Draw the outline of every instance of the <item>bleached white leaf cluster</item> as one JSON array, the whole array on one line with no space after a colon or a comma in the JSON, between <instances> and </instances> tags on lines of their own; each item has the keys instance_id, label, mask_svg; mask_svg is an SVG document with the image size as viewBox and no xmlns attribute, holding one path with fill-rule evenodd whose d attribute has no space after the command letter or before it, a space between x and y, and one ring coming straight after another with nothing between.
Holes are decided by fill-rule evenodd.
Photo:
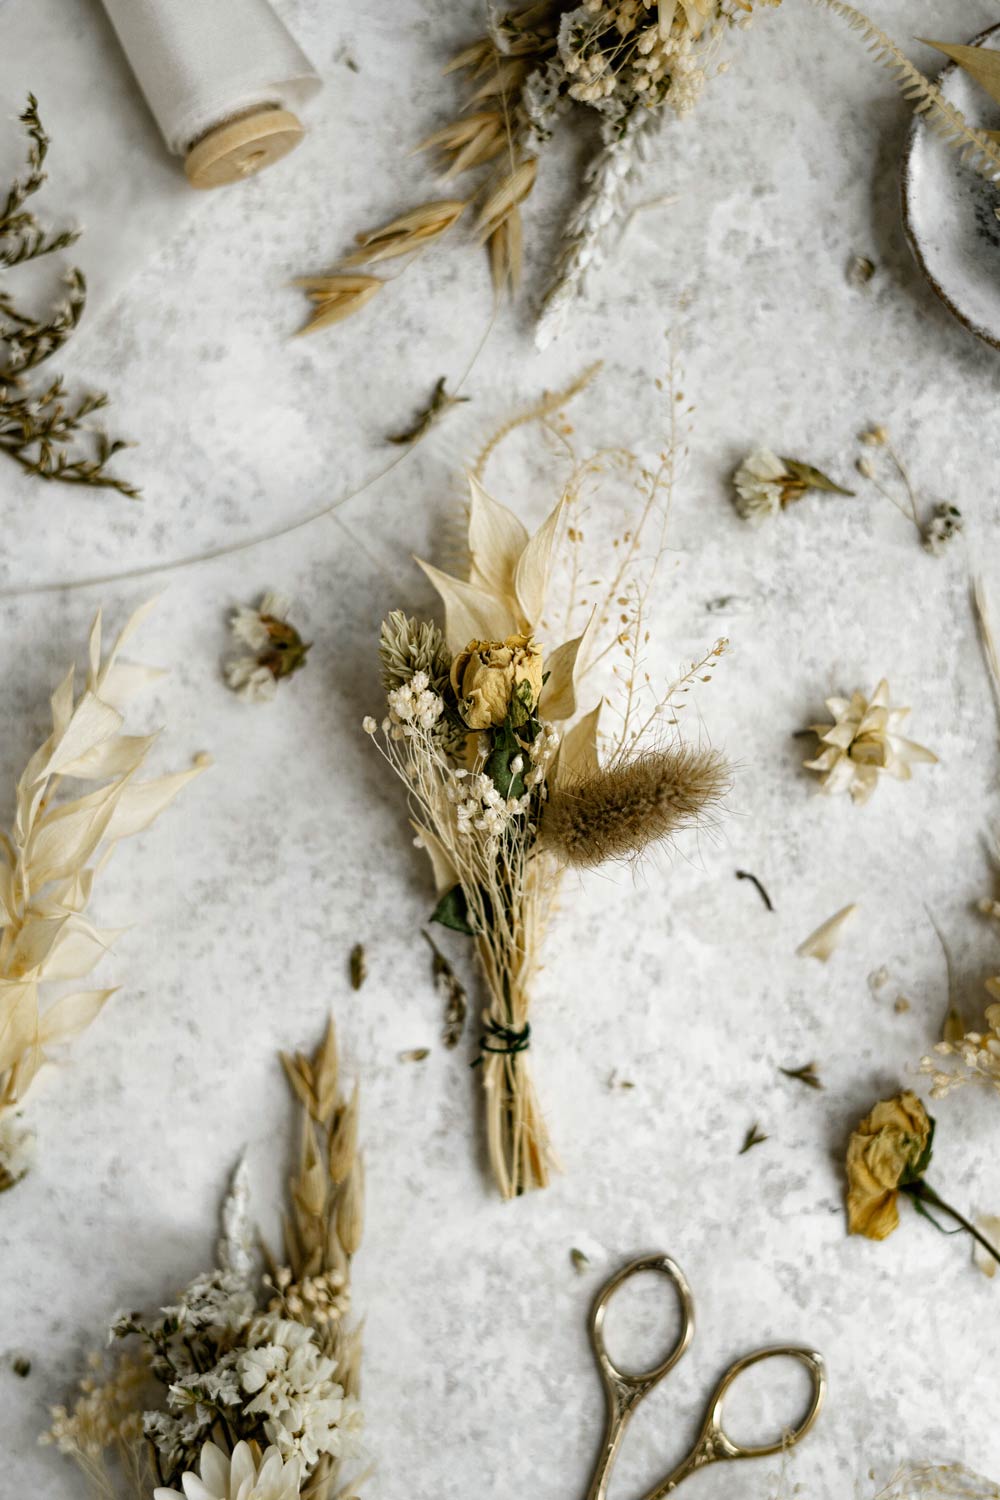
<instances>
[{"instance_id":1,"label":"bleached white leaf cluster","mask_svg":"<svg viewBox=\"0 0 1000 1500\"><path fill-rule=\"evenodd\" d=\"M124 733L124 706L144 685L161 675L161 670L122 659L121 650L152 608L151 602L136 611L102 660L102 618L99 610L90 632L88 669L82 691L77 693L75 669L71 667L51 697L52 731L30 759L17 784L15 818L9 835L0 834L0 1119L19 1106L53 1047L72 1041L95 1019L114 990L72 987L89 976L121 931L98 927L85 916L96 878L121 840L146 830L188 782L209 764L203 757L189 770L143 780L139 773L157 736ZM22 1175L0 1155L0 1191ZM67 781L93 785L68 799L61 795Z\"/></svg>"}]
</instances>

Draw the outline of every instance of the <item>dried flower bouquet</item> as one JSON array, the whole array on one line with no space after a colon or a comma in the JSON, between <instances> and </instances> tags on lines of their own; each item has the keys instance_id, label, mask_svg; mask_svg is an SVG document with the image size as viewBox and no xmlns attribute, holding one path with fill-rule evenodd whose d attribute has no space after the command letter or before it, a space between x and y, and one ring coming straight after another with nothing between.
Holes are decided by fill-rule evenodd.
<instances>
[{"instance_id":1,"label":"dried flower bouquet","mask_svg":"<svg viewBox=\"0 0 1000 1500\"><path fill-rule=\"evenodd\" d=\"M51 697L52 731L29 761L18 782L15 819L9 835L0 834L0 1192L14 1185L27 1171L32 1141L18 1121L17 1111L52 1049L75 1039L98 1015L114 989L73 990L70 984L89 975L118 936L118 930L95 928L85 916L96 878L121 840L146 830L186 784L209 764L202 756L191 769L142 781L137 777L157 735L126 735L122 709L142 686L161 675L160 670L121 659L121 651L153 605L149 603L134 614L102 660L102 613L97 613L90 633L88 670L84 689L77 697L72 666ZM69 800L58 797L65 780L98 784L94 790Z\"/></svg>"},{"instance_id":2,"label":"dried flower bouquet","mask_svg":"<svg viewBox=\"0 0 1000 1500\"><path fill-rule=\"evenodd\" d=\"M421 204L380 227L358 234L356 251L342 259L331 275L305 278L300 283L316 306L305 331L327 327L365 306L386 284L369 269L423 250L449 232L463 215L475 213L474 234L488 248L496 291L519 282L522 259L521 205L534 189L541 154L563 115L591 110L599 123L601 145L586 171L584 190L569 219L537 331L540 345L556 335L585 287L587 275L604 259L651 129L667 115L683 117L693 108L712 70L721 71L717 53L729 31L747 24L756 5L776 6L781 0L584 0L543 0L492 17L488 34L457 54L446 71L460 70L469 78L466 105L459 117L427 137L420 146L439 155L446 184L488 167L465 193Z\"/></svg>"},{"instance_id":3,"label":"dried flower bouquet","mask_svg":"<svg viewBox=\"0 0 1000 1500\"><path fill-rule=\"evenodd\" d=\"M358 1094L342 1095L333 1022L313 1056L282 1057L289 1081L303 1109L299 1162L289 1178L282 1261L276 1262L265 1250L266 1272L258 1262L245 1163L239 1164L224 1204L216 1264L151 1321L132 1313L114 1320L112 1338L137 1342L108 1362L98 1354L73 1406L54 1409L52 1429L42 1438L76 1460L102 1500L126 1493L138 1500L313 1500L354 1497L365 1476L357 1472L363 1416L359 1402L360 1331L349 1327L351 1261L360 1244L363 1218L363 1169L357 1149Z\"/></svg>"},{"instance_id":4,"label":"dried flower bouquet","mask_svg":"<svg viewBox=\"0 0 1000 1500\"><path fill-rule=\"evenodd\" d=\"M674 429L656 470L644 468L630 455L602 455L574 465L569 481L549 516L532 536L515 514L489 496L475 471L471 479L467 569L458 577L421 562L444 605L444 627L394 610L383 623L379 652L388 708L380 723L370 716L363 725L407 789L417 841L431 859L440 899L433 919L472 937L488 1000L479 1059L485 1095L489 1156L497 1185L505 1199L547 1184L554 1157L528 1068L531 998L544 935L565 869L637 857L650 845L704 820L726 790L728 773L717 751L685 745L676 735L677 707L693 679L707 680L726 643L718 642L672 687L658 696L644 667L647 606L657 568L643 560L661 553L680 446ZM639 499L638 521L614 542L612 575L604 585L588 569L579 522L583 488L611 459L628 469ZM601 728L602 694L593 675L618 652L617 691L606 704L614 729Z\"/></svg>"}]
</instances>

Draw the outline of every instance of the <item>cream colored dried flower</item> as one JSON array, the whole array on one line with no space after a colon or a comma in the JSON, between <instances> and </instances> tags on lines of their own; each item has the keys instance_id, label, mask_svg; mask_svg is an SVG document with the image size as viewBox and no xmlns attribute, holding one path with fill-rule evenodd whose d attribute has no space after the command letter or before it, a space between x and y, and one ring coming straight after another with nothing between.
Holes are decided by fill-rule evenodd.
<instances>
[{"instance_id":1,"label":"cream colored dried flower","mask_svg":"<svg viewBox=\"0 0 1000 1500\"><path fill-rule=\"evenodd\" d=\"M759 448L744 459L734 475L735 507L743 519L759 523L801 498L808 491L813 489L848 496L854 493L839 486L816 467L793 459L780 457L767 448Z\"/></svg>"},{"instance_id":2,"label":"cream colored dried flower","mask_svg":"<svg viewBox=\"0 0 1000 1500\"><path fill-rule=\"evenodd\" d=\"M160 1486L153 1490L153 1500L298 1500L302 1475L300 1459L294 1456L285 1461L276 1447L269 1447L262 1455L245 1441L237 1443L230 1456L213 1442L206 1442L202 1448L199 1475L189 1472L183 1475L183 1492Z\"/></svg>"},{"instance_id":3,"label":"cream colored dried flower","mask_svg":"<svg viewBox=\"0 0 1000 1500\"><path fill-rule=\"evenodd\" d=\"M953 1041L944 1040L935 1045L936 1056L925 1056L921 1062L921 1071L932 1078L932 1098L942 1098L953 1090L972 1083L984 1084L1000 1092L1000 1002L986 1007L986 1029L968 1033L960 1039ZM1000 977L987 982L987 990L1000 1001ZM955 1059L953 1071L943 1067L940 1057Z\"/></svg>"},{"instance_id":4,"label":"cream colored dried flower","mask_svg":"<svg viewBox=\"0 0 1000 1500\"><path fill-rule=\"evenodd\" d=\"M818 756L803 763L820 775L822 791L832 794L848 791L856 802L863 803L871 796L880 775L885 774L901 780L910 780L914 763L937 763L937 757L933 752L901 735L900 731L911 709L890 706L888 682L883 678L869 699L859 691L849 698L833 697L826 700L826 705L834 719L833 725L814 725L809 728L820 740L822 748Z\"/></svg>"},{"instance_id":5,"label":"cream colored dried flower","mask_svg":"<svg viewBox=\"0 0 1000 1500\"><path fill-rule=\"evenodd\" d=\"M525 715L538 703L543 685L543 660L541 648L526 634L515 634L499 642L473 640L454 658L451 668L451 683L459 700L459 711L469 728L476 731L503 724L517 698Z\"/></svg>"},{"instance_id":6,"label":"cream colored dried flower","mask_svg":"<svg viewBox=\"0 0 1000 1500\"><path fill-rule=\"evenodd\" d=\"M306 658L311 646L288 621L290 603L283 595L269 590L256 607L239 606L232 614L230 624L233 637L245 649L242 654L225 664L225 675L228 686L247 702L269 702L274 698L278 682L293 675L306 665Z\"/></svg>"}]
</instances>

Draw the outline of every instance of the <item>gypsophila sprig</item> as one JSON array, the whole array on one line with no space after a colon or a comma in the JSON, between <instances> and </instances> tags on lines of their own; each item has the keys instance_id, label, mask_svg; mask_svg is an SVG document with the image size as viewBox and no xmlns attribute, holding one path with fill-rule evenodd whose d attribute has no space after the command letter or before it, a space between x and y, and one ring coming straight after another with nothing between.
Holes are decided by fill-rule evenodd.
<instances>
[{"instance_id":1,"label":"gypsophila sprig","mask_svg":"<svg viewBox=\"0 0 1000 1500\"><path fill-rule=\"evenodd\" d=\"M466 103L455 119L430 133L419 148L435 154L444 183L469 183L462 195L428 200L377 228L357 235L358 248L341 259L331 275L305 278L300 283L317 306L306 329L325 327L359 310L387 284L381 278L358 274L360 268L417 255L445 238L463 218L488 251L497 294L516 287L522 271L522 206L534 191L544 150L563 119L597 116L600 142L585 175L584 190L567 223L538 324L538 343L545 344L559 332L610 246L627 208L628 193L657 123L666 116L685 117L692 109L710 76L723 70L718 54L728 34L748 23L755 9L778 5L781 0L585 0L543 0L490 18L488 34L461 51L445 71L464 74Z\"/></svg>"},{"instance_id":2,"label":"gypsophila sprig","mask_svg":"<svg viewBox=\"0 0 1000 1500\"><path fill-rule=\"evenodd\" d=\"M268 1255L266 1274L258 1262L246 1163L238 1165L224 1202L215 1268L195 1279L174 1302L149 1319L135 1312L118 1316L111 1328L112 1340L124 1342L114 1359L95 1358L73 1407L54 1409L51 1429L43 1438L77 1461L101 1496L116 1496L120 1477L140 1500L164 1500L328 1500L355 1491L365 1477L355 1471L361 1452L362 1413L358 1399L360 1337L349 1325L351 1259L361 1239L360 1160L357 1154L357 1091L347 1100L339 1091L336 1039L332 1023L315 1054L284 1058L286 1072L303 1107L301 1150L290 1180L285 1242L280 1262Z\"/></svg>"},{"instance_id":3,"label":"gypsophila sprig","mask_svg":"<svg viewBox=\"0 0 1000 1500\"><path fill-rule=\"evenodd\" d=\"M191 769L143 781L137 778L157 736L125 734L122 709L142 686L162 674L156 669L123 660L120 652L152 607L149 603L132 616L105 657L102 653L102 616L98 610L90 633L88 669L83 689L78 695L72 666L50 699L52 731L30 759L17 784L14 824L0 840L0 1191L24 1175L30 1149L24 1127L12 1118L52 1050L73 1040L96 1019L114 989L65 990L64 981L78 981L90 974L119 936L119 930L96 928L86 916L95 879L121 840L144 831L209 761L201 756ZM66 782L88 782L93 790L74 798L59 796Z\"/></svg>"},{"instance_id":4,"label":"gypsophila sprig","mask_svg":"<svg viewBox=\"0 0 1000 1500\"><path fill-rule=\"evenodd\" d=\"M487 1001L475 1065L482 1071L490 1162L499 1191L507 1198L547 1185L554 1158L528 1066L531 1001L544 935L565 869L636 858L649 846L704 823L729 783L719 754L668 739L692 680L709 678L726 645L720 641L664 693L655 689L642 661L649 638L645 615L665 534L680 448L674 391L670 389L670 439L653 469L622 453L571 461L571 475L551 512L534 533L487 493L479 476L498 442L490 442L470 473L467 574L458 578L421 562L444 607L444 627L394 611L384 621L379 648L387 711L366 717L362 727L407 790L416 842L431 858L439 898L431 919L471 938ZM599 580L581 560L582 531L577 523L585 490L608 466L629 472L640 513L614 542L609 579ZM464 991L434 945L434 979L447 1004L445 1044L456 1043L465 1009ZM602 661L610 669L612 727L599 734L602 693L591 674ZM586 577L597 590L597 598L581 597ZM554 423L553 404L545 402L542 419Z\"/></svg>"},{"instance_id":5,"label":"gypsophila sprig","mask_svg":"<svg viewBox=\"0 0 1000 1500\"><path fill-rule=\"evenodd\" d=\"M975 1083L991 1087L1000 1093L1000 1002L987 1006L985 1015L986 1025L980 1030L969 1032L952 1040L943 1040L936 1044L934 1056L924 1056L920 1069L932 1079L931 1097L943 1098L958 1088ZM1000 978L987 981L987 988L996 1000L1000 1000ZM947 1066L941 1059L949 1059Z\"/></svg>"},{"instance_id":6,"label":"gypsophila sprig","mask_svg":"<svg viewBox=\"0 0 1000 1500\"><path fill-rule=\"evenodd\" d=\"M289 621L290 601L278 592L266 592L256 607L240 606L233 611L230 622L231 634L241 649L240 654L227 661L224 668L226 681L230 688L248 703L272 702L279 682L289 678L304 667L312 643L304 642L299 632Z\"/></svg>"},{"instance_id":7,"label":"gypsophila sprig","mask_svg":"<svg viewBox=\"0 0 1000 1500\"><path fill-rule=\"evenodd\" d=\"M43 185L49 140L41 122L36 98L30 94L20 118L29 142L25 174L12 183L0 208L0 448L26 472L44 480L113 489L130 498L138 498L138 488L110 471L111 462L127 444L109 437L89 420L108 403L103 393L69 399L60 376L41 386L29 377L66 344L78 325L86 304L86 281L80 268L71 268L65 275L66 295L45 316L36 318L15 303L2 273L72 245L78 236L77 230L49 232L27 204Z\"/></svg>"}]
</instances>

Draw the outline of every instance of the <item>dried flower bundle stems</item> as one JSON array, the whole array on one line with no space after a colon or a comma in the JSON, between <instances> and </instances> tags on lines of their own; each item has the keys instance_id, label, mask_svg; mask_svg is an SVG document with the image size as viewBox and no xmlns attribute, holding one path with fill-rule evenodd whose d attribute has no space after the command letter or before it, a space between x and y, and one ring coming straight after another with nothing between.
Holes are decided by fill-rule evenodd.
<instances>
[{"instance_id":1,"label":"dried flower bundle stems","mask_svg":"<svg viewBox=\"0 0 1000 1500\"><path fill-rule=\"evenodd\" d=\"M656 693L644 668L647 606L657 567L643 560L662 553L679 449L674 392L670 391L671 437L656 470L642 470L631 456L614 455L617 464L638 469L639 520L615 542L613 575L589 603L578 597L585 571L575 514L583 485L601 473L602 458L574 462L570 480L549 516L533 535L473 477L471 481L468 575L452 576L421 563L444 605L445 628L394 611L383 623L379 651L388 712L363 726L408 791L416 840L432 860L439 898L433 919L471 937L487 999L478 1058L486 1102L486 1134L494 1178L506 1199L547 1184L555 1158L530 1073L531 1004L544 936L565 869L638 858L649 846L704 823L728 786L728 775L718 753L664 740L695 677L707 680L726 643L719 642L662 696ZM595 669L615 656L618 692L603 705L618 716L617 730L598 731L602 702L597 688L586 713L582 696ZM449 1041L465 1007L435 949L435 978L449 1004ZM551 620L564 619L567 639L551 638Z\"/></svg>"},{"instance_id":2,"label":"dried flower bundle stems","mask_svg":"<svg viewBox=\"0 0 1000 1500\"><path fill-rule=\"evenodd\" d=\"M77 696L72 667L51 697L52 732L29 761L17 785L15 821L8 835L0 835L0 1191L22 1176L25 1140L12 1119L52 1049L73 1040L97 1017L113 989L66 991L65 984L87 977L116 939L118 931L94 927L85 916L96 878L121 840L145 830L208 761L202 757L191 769L143 781L138 775L156 737L125 734L122 708L145 683L161 675L158 670L121 659L121 651L152 606L147 604L129 620L106 656L102 656L102 618L99 610L90 633L88 670L83 691ZM69 801L58 796L67 780L94 784L94 789Z\"/></svg>"},{"instance_id":3,"label":"dried flower bundle stems","mask_svg":"<svg viewBox=\"0 0 1000 1500\"><path fill-rule=\"evenodd\" d=\"M72 1408L56 1407L50 1432L43 1439L77 1461L101 1497L117 1496L121 1477L137 1500L167 1500L338 1500L355 1495L366 1474L350 1474L361 1454L362 1413L359 1402L360 1330L349 1326L351 1261L361 1242L364 1180L357 1147L358 1093L345 1097L340 1088L336 1038L332 1022L314 1055L283 1056L287 1077L303 1109L299 1160L289 1179L283 1254L278 1261L265 1252L268 1270L260 1274L245 1161L239 1164L224 1203L215 1265L151 1320L133 1312L115 1319L111 1333L128 1342L108 1366L97 1356Z\"/></svg>"},{"instance_id":4,"label":"dried flower bundle stems","mask_svg":"<svg viewBox=\"0 0 1000 1500\"><path fill-rule=\"evenodd\" d=\"M109 464L126 444L90 427L88 419L107 404L107 397L96 393L69 400L60 377L41 387L28 378L66 344L78 325L86 303L86 284L82 271L75 267L66 274L67 296L41 320L21 310L0 280L0 450L39 479L113 489L133 499L140 493L132 484L110 472ZM49 139L40 121L36 99L30 94L20 119L29 140L26 174L12 183L0 208L0 273L70 246L78 236L76 231L48 232L26 204L44 183Z\"/></svg>"}]
</instances>

